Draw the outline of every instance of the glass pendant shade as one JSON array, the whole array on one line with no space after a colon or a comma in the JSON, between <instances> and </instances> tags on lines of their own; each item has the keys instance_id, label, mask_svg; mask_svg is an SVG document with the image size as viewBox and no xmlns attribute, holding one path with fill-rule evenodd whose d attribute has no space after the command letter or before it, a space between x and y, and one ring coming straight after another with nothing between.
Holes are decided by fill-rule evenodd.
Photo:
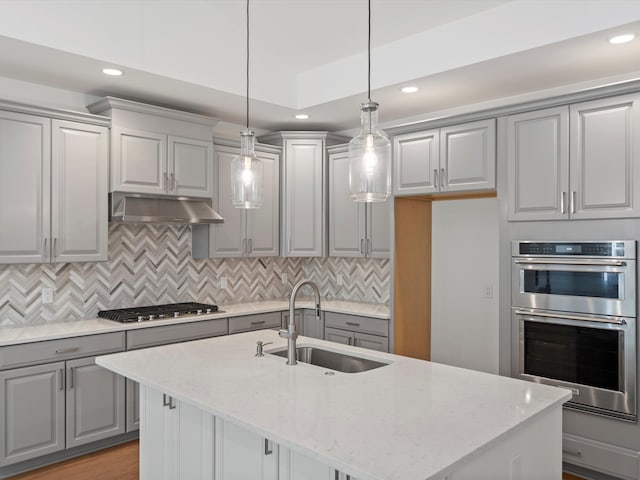
<instances>
[{"instance_id":1,"label":"glass pendant shade","mask_svg":"<svg viewBox=\"0 0 640 480\"><path fill-rule=\"evenodd\" d=\"M232 201L234 207L247 209L260 208L263 202L263 162L256 157L255 152L255 136L253 131L246 130L241 132L241 148L240 155L232 160L231 167Z\"/></svg>"},{"instance_id":2,"label":"glass pendant shade","mask_svg":"<svg viewBox=\"0 0 640 480\"><path fill-rule=\"evenodd\" d=\"M387 200L391 192L391 144L389 139L378 127L378 103L369 101L361 104L361 132L349 142L349 175L350 195L355 202L382 202Z\"/></svg>"}]
</instances>

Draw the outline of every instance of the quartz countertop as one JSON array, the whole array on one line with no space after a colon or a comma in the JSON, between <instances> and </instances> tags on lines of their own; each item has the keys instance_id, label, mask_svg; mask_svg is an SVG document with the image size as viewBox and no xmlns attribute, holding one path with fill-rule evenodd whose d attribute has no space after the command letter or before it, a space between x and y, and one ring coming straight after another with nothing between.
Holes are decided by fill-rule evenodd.
<instances>
[{"instance_id":1,"label":"quartz countertop","mask_svg":"<svg viewBox=\"0 0 640 480\"><path fill-rule=\"evenodd\" d=\"M144 322L123 323L101 318L94 318L65 322L52 322L40 325L30 325L22 327L8 327L0 328L0 346L5 346L17 344L96 334L107 333L182 323L287 310L289 305L287 298L249 302L219 305L221 312L214 314L156 320ZM326 311L386 319L390 318L388 305L346 301L342 300L321 300L321 310ZM296 308L315 308L314 301L300 297L296 302Z\"/></svg>"},{"instance_id":2,"label":"quartz countertop","mask_svg":"<svg viewBox=\"0 0 640 480\"><path fill-rule=\"evenodd\" d=\"M277 332L265 330L97 357L97 363L120 374L237 424L293 450L303 453L362 480L421 480L437 478L447 469L482 451L520 425L553 407L558 407L572 396L567 390L449 366L302 337L298 338L298 346L319 345L328 350L340 351L388 363L385 367L354 374L336 372L326 376L327 369L302 363L295 366L286 365L286 359L267 354L263 357L254 357L256 341L275 342L265 352L286 347L286 340L278 337Z\"/></svg>"}]
</instances>

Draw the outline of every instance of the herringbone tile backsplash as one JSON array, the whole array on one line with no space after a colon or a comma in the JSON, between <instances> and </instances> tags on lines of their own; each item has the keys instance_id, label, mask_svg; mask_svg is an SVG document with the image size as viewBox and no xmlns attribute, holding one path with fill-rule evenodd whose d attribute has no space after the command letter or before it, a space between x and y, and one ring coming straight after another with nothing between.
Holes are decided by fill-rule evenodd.
<instances>
[{"instance_id":1,"label":"herringbone tile backsplash","mask_svg":"<svg viewBox=\"0 0 640 480\"><path fill-rule=\"evenodd\" d=\"M191 235L189 226L111 224L109 230L109 258L108 262L12 265L0 265L0 326L32 324L94 317L98 310L183 301L195 301L221 304L287 296L295 282L307 276L318 283L323 298L345 299L357 301L389 302L389 262L385 260L299 258L191 259ZM47 305L41 303L41 289L47 287L54 289L54 303ZM344 286L336 287L337 273L344 275ZM219 289L221 276L227 277L227 289ZM282 285L281 273L288 275L288 284Z\"/></svg>"}]
</instances>

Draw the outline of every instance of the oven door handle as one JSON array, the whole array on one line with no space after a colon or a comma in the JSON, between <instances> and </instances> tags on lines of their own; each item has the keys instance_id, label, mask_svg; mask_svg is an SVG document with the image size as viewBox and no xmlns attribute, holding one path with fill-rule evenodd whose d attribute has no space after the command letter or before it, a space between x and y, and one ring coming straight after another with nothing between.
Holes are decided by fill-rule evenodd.
<instances>
[{"instance_id":1,"label":"oven door handle","mask_svg":"<svg viewBox=\"0 0 640 480\"><path fill-rule=\"evenodd\" d=\"M530 310L515 310L516 315L524 315L536 317L566 319L580 321L584 321L622 325L626 325L627 321L624 319L615 317L611 318L585 316L574 314L559 314L543 312L539 312Z\"/></svg>"},{"instance_id":2,"label":"oven door handle","mask_svg":"<svg viewBox=\"0 0 640 480\"><path fill-rule=\"evenodd\" d=\"M574 260L574 259L555 260L551 259L514 259L514 264L529 265L566 265L571 266L576 265L599 266L618 266L622 267L627 265L626 261L613 260L595 259Z\"/></svg>"}]
</instances>

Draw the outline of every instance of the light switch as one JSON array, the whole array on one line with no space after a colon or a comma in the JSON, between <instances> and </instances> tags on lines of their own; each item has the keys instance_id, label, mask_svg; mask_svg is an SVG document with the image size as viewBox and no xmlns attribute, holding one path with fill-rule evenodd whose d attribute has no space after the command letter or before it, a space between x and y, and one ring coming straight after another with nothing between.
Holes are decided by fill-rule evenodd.
<instances>
[{"instance_id":1,"label":"light switch","mask_svg":"<svg viewBox=\"0 0 640 480\"><path fill-rule=\"evenodd\" d=\"M284 285L288 284L288 277L287 273L282 273L281 276L281 281L282 285Z\"/></svg>"},{"instance_id":2,"label":"light switch","mask_svg":"<svg viewBox=\"0 0 640 480\"><path fill-rule=\"evenodd\" d=\"M221 278L220 276L220 288L222 289L226 289L227 287L227 278L226 276L222 276Z\"/></svg>"},{"instance_id":3,"label":"light switch","mask_svg":"<svg viewBox=\"0 0 640 480\"><path fill-rule=\"evenodd\" d=\"M342 274L338 274L336 277L336 282L337 286L342 286L343 284L343 276Z\"/></svg>"}]
</instances>

